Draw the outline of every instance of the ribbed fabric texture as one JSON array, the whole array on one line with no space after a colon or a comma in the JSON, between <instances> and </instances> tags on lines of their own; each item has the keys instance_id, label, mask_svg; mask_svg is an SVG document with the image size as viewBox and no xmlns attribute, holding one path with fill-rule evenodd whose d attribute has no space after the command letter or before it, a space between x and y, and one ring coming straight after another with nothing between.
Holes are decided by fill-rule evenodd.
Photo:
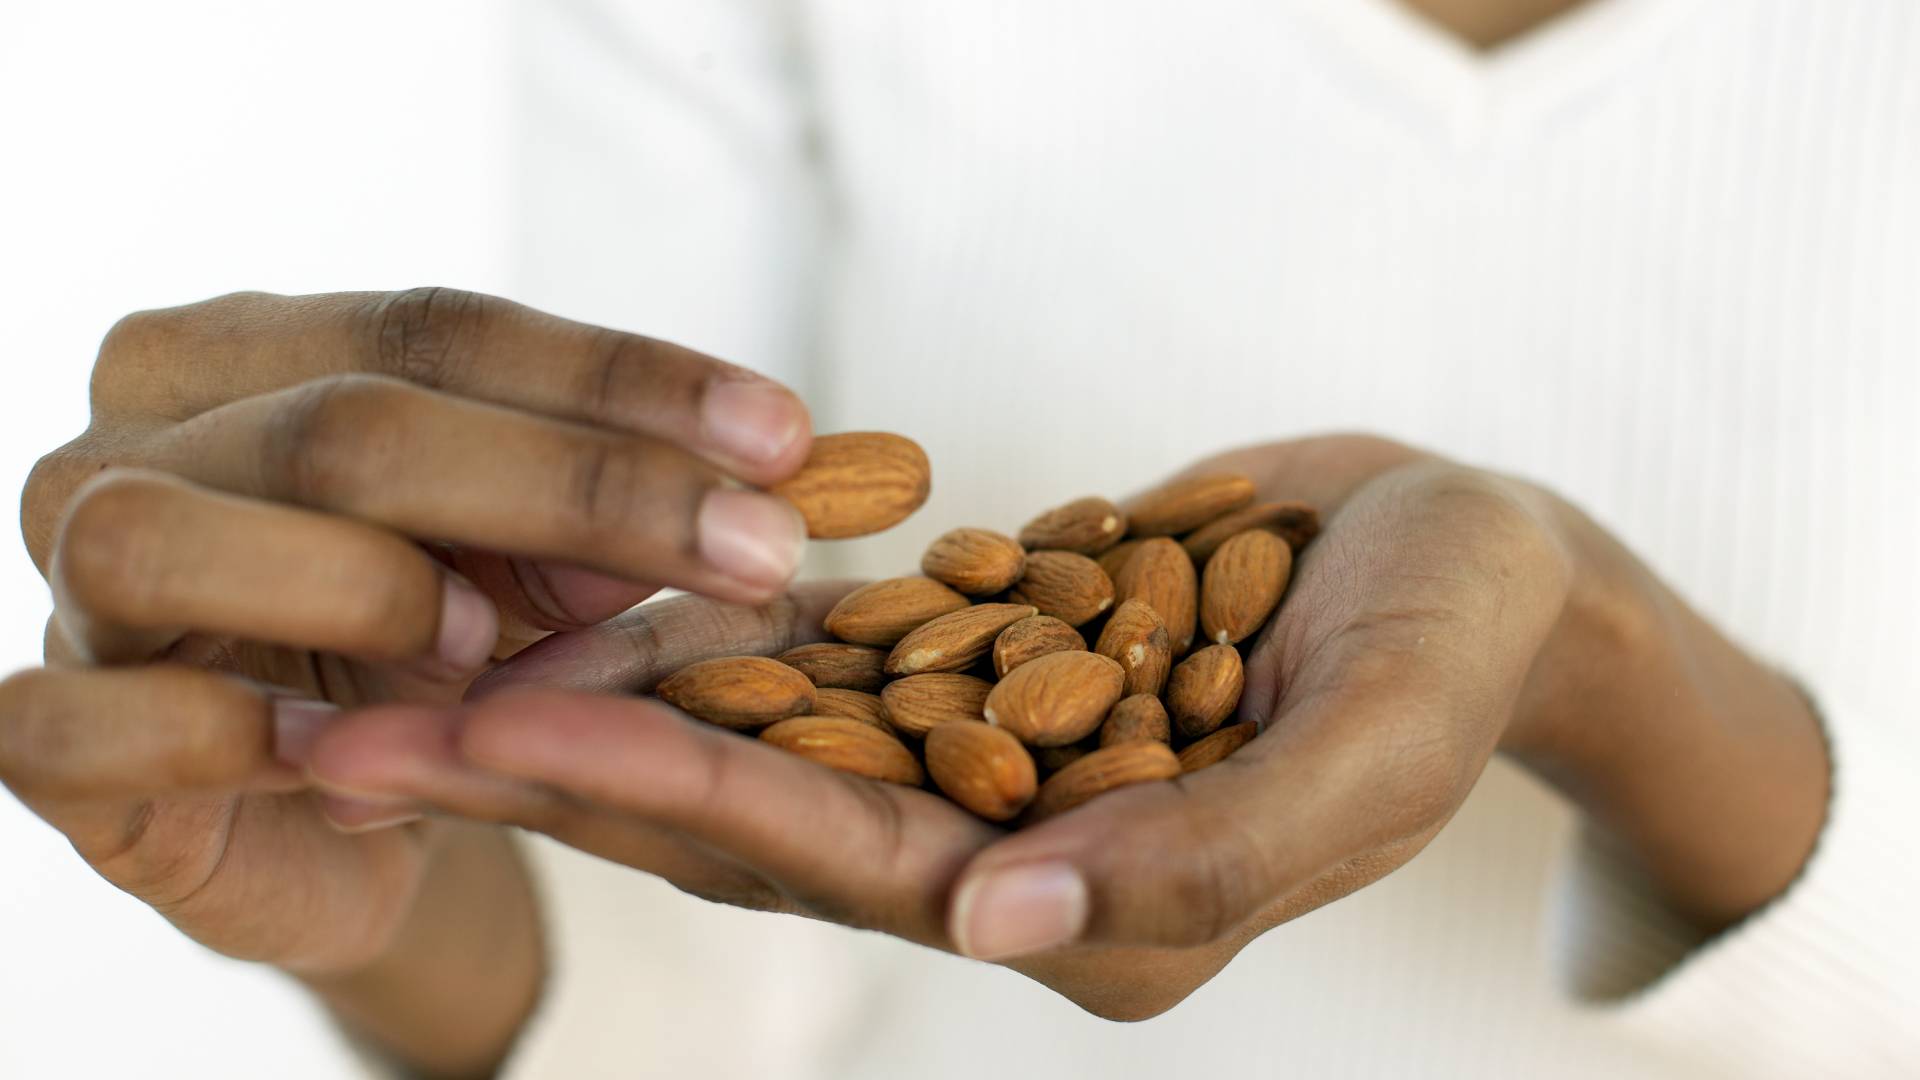
<instances>
[{"instance_id":1,"label":"ribbed fabric texture","mask_svg":"<svg viewBox=\"0 0 1920 1080\"><path fill-rule=\"evenodd\" d=\"M1802 881L1777 903L1713 942L1698 943L1580 833L1573 813L1532 780L1498 762L1432 848L1383 882L1266 936L1180 1010L1141 1026L1103 1024L1020 977L863 934L707 907L633 875L544 849L560 937L558 992L523 1050L521 1075L885 1077L1261 1075L1890 1076L1920 1073L1920 946L1914 938L1920 559L1920 9L1902 0L1598 0L1493 56L1478 59L1386 0L1206 0L1176 5L1074 0L665 0L528 5L523 32L522 248L530 302L684 341L796 380L824 430L884 427L921 438L938 468L933 502L898 533L817 551L817 571L887 574L910 568L931 536L957 523L1013 527L1035 509L1088 492L1118 493L1222 446L1338 427L1376 431L1544 482L1585 506L1721 627L1807 684L1827 715L1838 763L1833 819Z\"/></svg>"}]
</instances>

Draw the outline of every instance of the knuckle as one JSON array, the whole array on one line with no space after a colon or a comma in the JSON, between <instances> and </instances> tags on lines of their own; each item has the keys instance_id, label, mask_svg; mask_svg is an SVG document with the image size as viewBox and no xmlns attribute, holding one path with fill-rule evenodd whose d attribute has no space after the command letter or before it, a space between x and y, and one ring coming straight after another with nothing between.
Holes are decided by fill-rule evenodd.
<instances>
[{"instance_id":1,"label":"knuckle","mask_svg":"<svg viewBox=\"0 0 1920 1080\"><path fill-rule=\"evenodd\" d=\"M377 371L429 387L442 387L456 380L498 302L481 294L431 285L383 295L372 305L367 322L369 350Z\"/></svg>"},{"instance_id":2,"label":"knuckle","mask_svg":"<svg viewBox=\"0 0 1920 1080\"><path fill-rule=\"evenodd\" d=\"M635 533L643 493L651 489L645 463L637 451L610 438L596 438L584 444L573 456L562 488L559 527L572 545L590 554L615 551Z\"/></svg>"},{"instance_id":3,"label":"knuckle","mask_svg":"<svg viewBox=\"0 0 1920 1080\"><path fill-rule=\"evenodd\" d=\"M384 452L404 443L415 402L413 393L405 382L379 376L349 375L318 380L294 391L276 418L267 442L269 465L295 503L332 508L351 508L376 478Z\"/></svg>"},{"instance_id":4,"label":"knuckle","mask_svg":"<svg viewBox=\"0 0 1920 1080\"><path fill-rule=\"evenodd\" d=\"M75 442L44 455L33 466L23 487L20 508L23 539L31 557L43 576L48 572L55 538L68 503L86 470L99 468L82 457Z\"/></svg>"}]
</instances>

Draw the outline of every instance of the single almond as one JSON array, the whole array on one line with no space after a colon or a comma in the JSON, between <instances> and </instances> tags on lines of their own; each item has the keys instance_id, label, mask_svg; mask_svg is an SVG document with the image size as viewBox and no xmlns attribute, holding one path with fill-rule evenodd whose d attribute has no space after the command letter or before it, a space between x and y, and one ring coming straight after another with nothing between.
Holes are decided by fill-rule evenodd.
<instances>
[{"instance_id":1,"label":"single almond","mask_svg":"<svg viewBox=\"0 0 1920 1080\"><path fill-rule=\"evenodd\" d=\"M1206 563L1201 583L1200 622L1206 640L1220 644L1236 644L1258 631L1277 608L1289 580L1293 552L1286 541L1274 533L1255 529L1244 531L1224 542Z\"/></svg>"},{"instance_id":2,"label":"single almond","mask_svg":"<svg viewBox=\"0 0 1920 1080\"><path fill-rule=\"evenodd\" d=\"M1145 782L1172 779L1181 773L1178 758L1167 745L1149 741L1129 741L1092 751L1062 768L1042 783L1023 820L1029 824L1039 822L1078 807L1094 797L1117 788Z\"/></svg>"},{"instance_id":3,"label":"single almond","mask_svg":"<svg viewBox=\"0 0 1920 1080\"><path fill-rule=\"evenodd\" d=\"M924 782L925 774L919 762L901 741L887 732L860 721L838 716L805 716L781 721L766 729L759 737L765 742L828 767L876 780L917 787Z\"/></svg>"},{"instance_id":4,"label":"single almond","mask_svg":"<svg viewBox=\"0 0 1920 1080\"><path fill-rule=\"evenodd\" d=\"M1091 557L1067 551L1036 551L1027 556L1024 573L1008 597L1014 603L1030 604L1043 614L1052 616L1077 627L1111 607L1115 596L1113 583Z\"/></svg>"},{"instance_id":5,"label":"single almond","mask_svg":"<svg viewBox=\"0 0 1920 1080\"><path fill-rule=\"evenodd\" d=\"M876 692L886 681L884 670L885 650L868 646L834 642L821 642L796 647L779 655L779 661L798 670L812 681L816 687Z\"/></svg>"},{"instance_id":6,"label":"single almond","mask_svg":"<svg viewBox=\"0 0 1920 1080\"><path fill-rule=\"evenodd\" d=\"M1111 579L1117 583L1127 562L1144 541L1139 539L1128 539L1096 556L1096 560Z\"/></svg>"},{"instance_id":7,"label":"single almond","mask_svg":"<svg viewBox=\"0 0 1920 1080\"><path fill-rule=\"evenodd\" d=\"M1034 746L1059 746L1075 742L1095 731L1121 694L1124 677L1119 665L1106 657L1087 652L1055 652L1020 665L994 686L985 703L986 722L1007 729L1024 743Z\"/></svg>"},{"instance_id":8,"label":"single almond","mask_svg":"<svg viewBox=\"0 0 1920 1080\"><path fill-rule=\"evenodd\" d=\"M922 557L921 568L925 575L969 596L983 596L1002 592L1018 581L1025 566L1026 553L1019 543L1003 534L980 528L957 528L944 533L931 544Z\"/></svg>"},{"instance_id":9,"label":"single almond","mask_svg":"<svg viewBox=\"0 0 1920 1080\"><path fill-rule=\"evenodd\" d=\"M880 696L893 729L903 735L921 737L942 724L963 721L984 722L984 706L993 684L971 675L952 673L927 673L895 680L882 689Z\"/></svg>"},{"instance_id":10,"label":"single almond","mask_svg":"<svg viewBox=\"0 0 1920 1080\"><path fill-rule=\"evenodd\" d=\"M1199 650L1173 667L1166 691L1166 703L1173 722L1185 738L1196 739L1213 733L1237 707L1244 685L1244 672L1240 656L1232 645L1212 645Z\"/></svg>"},{"instance_id":11,"label":"single almond","mask_svg":"<svg viewBox=\"0 0 1920 1080\"><path fill-rule=\"evenodd\" d=\"M1197 615L1198 581L1194 566L1178 543L1168 538L1156 538L1143 542L1128 561L1116 583L1116 604L1136 599L1146 602L1159 616L1166 628L1173 655L1183 656L1192 643Z\"/></svg>"},{"instance_id":12,"label":"single almond","mask_svg":"<svg viewBox=\"0 0 1920 1080\"><path fill-rule=\"evenodd\" d=\"M1125 675L1123 691L1127 695L1158 695L1164 687L1172 662L1171 645L1166 627L1155 610L1146 600L1136 598L1120 603L1101 631L1093 651L1119 662Z\"/></svg>"},{"instance_id":13,"label":"single almond","mask_svg":"<svg viewBox=\"0 0 1920 1080\"><path fill-rule=\"evenodd\" d=\"M654 690L657 696L685 712L713 724L747 731L812 711L818 694L812 683L797 670L769 657L742 656L712 659L691 664L661 682Z\"/></svg>"},{"instance_id":14,"label":"single almond","mask_svg":"<svg viewBox=\"0 0 1920 1080\"><path fill-rule=\"evenodd\" d=\"M1049 776L1089 753L1090 749L1084 741L1057 747L1038 747L1030 748L1037 765Z\"/></svg>"},{"instance_id":15,"label":"single almond","mask_svg":"<svg viewBox=\"0 0 1920 1080\"><path fill-rule=\"evenodd\" d=\"M889 674L908 675L929 672L951 672L963 670L987 653L998 634L1013 623L1036 614L1036 608L1025 604L1003 603L974 605L933 619L916 628L896 643L887 660L885 669Z\"/></svg>"},{"instance_id":16,"label":"single almond","mask_svg":"<svg viewBox=\"0 0 1920 1080\"><path fill-rule=\"evenodd\" d=\"M878 695L861 691L835 688L821 688L816 691L816 702L811 716L839 716L860 721L889 732L893 731L885 704Z\"/></svg>"},{"instance_id":17,"label":"single almond","mask_svg":"<svg viewBox=\"0 0 1920 1080\"><path fill-rule=\"evenodd\" d=\"M938 617L967 608L970 603L965 596L930 578L914 576L881 580L859 587L842 598L827 615L823 624L827 631L843 641L867 645L891 647L914 629Z\"/></svg>"},{"instance_id":18,"label":"single almond","mask_svg":"<svg viewBox=\"0 0 1920 1080\"><path fill-rule=\"evenodd\" d=\"M1107 498L1084 497L1047 511L1031 521L1020 531L1019 542L1029 550L1061 550L1096 556L1121 541L1127 530L1128 521L1124 512Z\"/></svg>"},{"instance_id":19,"label":"single almond","mask_svg":"<svg viewBox=\"0 0 1920 1080\"><path fill-rule=\"evenodd\" d=\"M1050 653L1064 651L1086 651L1086 641L1079 632L1062 620L1046 615L1037 615L1009 625L996 639L992 649L992 659L996 677L1004 679L1008 673L1024 663Z\"/></svg>"},{"instance_id":20,"label":"single almond","mask_svg":"<svg viewBox=\"0 0 1920 1080\"><path fill-rule=\"evenodd\" d=\"M1197 565L1204 565L1218 547L1232 536L1249 529L1265 529L1286 540L1295 554L1320 532L1318 512L1306 503L1290 501L1262 503L1223 515L1188 534L1181 543Z\"/></svg>"},{"instance_id":21,"label":"single almond","mask_svg":"<svg viewBox=\"0 0 1920 1080\"><path fill-rule=\"evenodd\" d=\"M1122 699L1113 706L1099 729L1099 741L1101 748L1128 741L1145 740L1168 744L1171 739L1171 724L1167 711L1158 698L1151 694L1139 693Z\"/></svg>"},{"instance_id":22,"label":"single almond","mask_svg":"<svg viewBox=\"0 0 1920 1080\"><path fill-rule=\"evenodd\" d=\"M930 491L930 464L920 445L900 435L876 432L856 432L815 437L808 459L799 472L769 490L796 506L806 523L809 537L820 539L841 539L871 534L897 525L925 503Z\"/></svg>"},{"instance_id":23,"label":"single almond","mask_svg":"<svg viewBox=\"0 0 1920 1080\"><path fill-rule=\"evenodd\" d=\"M1172 480L1133 499L1125 507L1129 521L1129 534L1138 537L1170 536L1193 530L1225 514L1245 507L1253 501L1257 489L1252 480L1240 474L1220 473L1182 477Z\"/></svg>"},{"instance_id":24,"label":"single almond","mask_svg":"<svg viewBox=\"0 0 1920 1080\"><path fill-rule=\"evenodd\" d=\"M1007 731L984 724L950 723L932 729L925 740L926 769L939 789L953 801L981 817L991 821L1007 821L1018 815L1034 798L1038 784L1037 768L1027 749Z\"/></svg>"},{"instance_id":25,"label":"single almond","mask_svg":"<svg viewBox=\"0 0 1920 1080\"><path fill-rule=\"evenodd\" d=\"M1212 734L1186 747L1178 755L1182 773L1191 773L1215 764L1229 756L1259 734L1259 723L1248 721L1220 728Z\"/></svg>"}]
</instances>

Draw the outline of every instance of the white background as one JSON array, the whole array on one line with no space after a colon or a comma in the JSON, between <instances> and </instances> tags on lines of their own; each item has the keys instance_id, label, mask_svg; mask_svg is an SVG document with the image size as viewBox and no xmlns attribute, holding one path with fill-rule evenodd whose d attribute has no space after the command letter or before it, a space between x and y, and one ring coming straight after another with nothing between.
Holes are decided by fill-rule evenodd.
<instances>
[{"instance_id":1,"label":"white background","mask_svg":"<svg viewBox=\"0 0 1920 1080\"><path fill-rule=\"evenodd\" d=\"M332 0L326 4L128 0L10 0L0 14L0 490L15 498L34 459L85 428L87 375L100 336L120 314L248 288L302 292L444 283L504 292L498 217L506 198L501 160L504 3L499 0ZM83 867L60 837L0 792L0 1077L16 1080L77 1076L339 1077L350 1065L324 1020L278 975L211 957ZM0 670L36 663L49 598L11 526L0 540Z\"/></svg>"}]
</instances>

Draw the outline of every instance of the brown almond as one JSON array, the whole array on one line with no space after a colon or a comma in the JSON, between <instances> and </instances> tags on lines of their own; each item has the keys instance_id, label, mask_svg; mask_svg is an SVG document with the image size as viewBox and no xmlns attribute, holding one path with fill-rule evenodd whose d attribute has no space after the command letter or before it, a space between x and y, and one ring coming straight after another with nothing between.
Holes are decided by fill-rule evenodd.
<instances>
[{"instance_id":1,"label":"brown almond","mask_svg":"<svg viewBox=\"0 0 1920 1080\"><path fill-rule=\"evenodd\" d=\"M1123 675L1119 665L1106 657L1087 652L1055 652L1019 666L993 688L985 703L986 722L1007 729L1024 743L1034 746L1059 746L1074 742L1094 732L1121 695Z\"/></svg>"},{"instance_id":2,"label":"brown almond","mask_svg":"<svg viewBox=\"0 0 1920 1080\"><path fill-rule=\"evenodd\" d=\"M816 691L816 701L811 716L839 716L860 721L890 732L893 730L889 720L888 711L881 698L876 694L853 690L833 688L821 688Z\"/></svg>"},{"instance_id":3,"label":"brown almond","mask_svg":"<svg viewBox=\"0 0 1920 1080\"><path fill-rule=\"evenodd\" d=\"M867 535L895 526L924 504L930 492L930 464L920 445L900 435L876 432L854 432L815 437L808 459L799 472L769 490L793 504L805 519L809 537L817 539L839 539Z\"/></svg>"},{"instance_id":4,"label":"brown almond","mask_svg":"<svg viewBox=\"0 0 1920 1080\"><path fill-rule=\"evenodd\" d=\"M1036 614L1036 608L1026 604L1004 603L975 605L934 619L918 627L897 642L887 660L885 669L889 674L908 675L929 672L950 672L963 670L987 653L999 633L1013 623Z\"/></svg>"},{"instance_id":5,"label":"brown almond","mask_svg":"<svg viewBox=\"0 0 1920 1080\"><path fill-rule=\"evenodd\" d=\"M1172 668L1166 692L1166 703L1173 722L1184 738L1194 739L1212 734L1237 707L1244 685L1244 672L1240 656L1232 645L1212 645L1199 650Z\"/></svg>"},{"instance_id":6,"label":"brown almond","mask_svg":"<svg viewBox=\"0 0 1920 1080\"><path fill-rule=\"evenodd\" d=\"M1291 548L1283 538L1262 529L1244 531L1223 543L1205 565L1201 583L1200 622L1206 640L1219 644L1236 644L1260 630L1278 606L1288 582L1292 564Z\"/></svg>"},{"instance_id":7,"label":"brown almond","mask_svg":"<svg viewBox=\"0 0 1920 1080\"><path fill-rule=\"evenodd\" d=\"M1113 605L1115 592L1113 583L1091 557L1067 551L1037 551L1028 555L1023 575L1008 596L1012 602L1030 604L1042 614L1053 616L1072 626L1081 625Z\"/></svg>"},{"instance_id":8,"label":"brown almond","mask_svg":"<svg viewBox=\"0 0 1920 1080\"><path fill-rule=\"evenodd\" d=\"M885 650L868 646L834 642L821 642L796 647L781 654L777 659L807 676L816 687L876 692L886 681L884 670Z\"/></svg>"},{"instance_id":9,"label":"brown almond","mask_svg":"<svg viewBox=\"0 0 1920 1080\"><path fill-rule=\"evenodd\" d=\"M1108 714L1099 731L1099 742L1101 747L1142 739L1167 744L1171 739L1171 724L1167 711L1158 698L1150 694L1142 693L1126 697L1115 704Z\"/></svg>"},{"instance_id":10,"label":"brown almond","mask_svg":"<svg viewBox=\"0 0 1920 1080\"><path fill-rule=\"evenodd\" d=\"M1186 747L1178 755L1182 773L1191 773L1215 764L1229 756L1259 734L1258 722L1248 721L1221 728L1210 735Z\"/></svg>"},{"instance_id":11,"label":"brown almond","mask_svg":"<svg viewBox=\"0 0 1920 1080\"><path fill-rule=\"evenodd\" d=\"M1126 540L1096 556L1096 560L1111 579L1117 583L1126 564L1133 554L1144 541L1137 539Z\"/></svg>"},{"instance_id":12,"label":"brown almond","mask_svg":"<svg viewBox=\"0 0 1920 1080\"><path fill-rule=\"evenodd\" d=\"M917 787L924 782L925 774L919 762L901 741L885 731L857 720L836 716L806 716L780 721L760 734L763 741L828 767L876 780Z\"/></svg>"},{"instance_id":13,"label":"brown almond","mask_svg":"<svg viewBox=\"0 0 1920 1080\"><path fill-rule=\"evenodd\" d=\"M1124 690L1125 695L1158 695L1164 687L1172 662L1171 646L1166 627L1148 601L1136 598L1127 600L1118 606L1101 631L1094 650L1120 664L1125 675Z\"/></svg>"},{"instance_id":14,"label":"brown almond","mask_svg":"<svg viewBox=\"0 0 1920 1080\"><path fill-rule=\"evenodd\" d=\"M1007 731L984 724L952 723L939 726L928 733L925 746L926 768L937 787L953 801L981 817L991 821L1007 821L1018 815L1034 798L1038 784L1037 768L1027 749Z\"/></svg>"},{"instance_id":15,"label":"brown almond","mask_svg":"<svg viewBox=\"0 0 1920 1080\"><path fill-rule=\"evenodd\" d=\"M1225 514L1245 507L1253 501L1257 489L1252 480L1241 474L1219 473L1177 478L1134 498L1125 507L1129 520L1129 534L1138 537L1170 536L1193 530Z\"/></svg>"},{"instance_id":16,"label":"brown almond","mask_svg":"<svg viewBox=\"0 0 1920 1080\"><path fill-rule=\"evenodd\" d=\"M818 694L812 683L797 670L769 657L742 656L712 659L691 664L661 682L654 691L657 696L685 712L713 724L747 731L812 711Z\"/></svg>"},{"instance_id":17,"label":"brown almond","mask_svg":"<svg viewBox=\"0 0 1920 1080\"><path fill-rule=\"evenodd\" d=\"M969 596L983 596L1002 592L1018 581L1024 569L1026 553L1019 543L1003 534L980 528L957 528L944 533L931 544L922 557L921 568L925 575Z\"/></svg>"},{"instance_id":18,"label":"brown almond","mask_svg":"<svg viewBox=\"0 0 1920 1080\"><path fill-rule=\"evenodd\" d=\"M1290 501L1262 503L1224 515L1188 534L1181 543L1197 565L1204 565L1221 543L1234 535L1249 529L1265 529L1286 540L1295 554L1320 532L1318 511L1306 503Z\"/></svg>"},{"instance_id":19,"label":"brown almond","mask_svg":"<svg viewBox=\"0 0 1920 1080\"><path fill-rule=\"evenodd\" d=\"M1133 784L1171 779L1180 774L1179 760L1167 745L1149 741L1130 741L1092 751L1053 774L1040 787L1023 821L1035 823L1068 811L1105 792Z\"/></svg>"},{"instance_id":20,"label":"brown almond","mask_svg":"<svg viewBox=\"0 0 1920 1080\"><path fill-rule=\"evenodd\" d=\"M1097 497L1084 497L1047 511L1031 521L1020 531L1019 542L1029 550L1061 550L1095 556L1119 543L1127 531L1128 521L1123 511L1108 499Z\"/></svg>"},{"instance_id":21,"label":"brown almond","mask_svg":"<svg viewBox=\"0 0 1920 1080\"><path fill-rule=\"evenodd\" d=\"M1050 653L1062 651L1086 651L1086 642L1079 632L1062 620L1046 615L1037 615L1009 625L995 640L992 651L992 659L996 677L1004 679L1008 673L1024 663Z\"/></svg>"},{"instance_id":22,"label":"brown almond","mask_svg":"<svg viewBox=\"0 0 1920 1080\"><path fill-rule=\"evenodd\" d=\"M993 684L974 676L955 673L927 673L895 680L882 689L880 696L888 712L888 718L895 731L907 736L922 737L941 724L963 721L984 722L984 706Z\"/></svg>"},{"instance_id":23,"label":"brown almond","mask_svg":"<svg viewBox=\"0 0 1920 1080\"><path fill-rule=\"evenodd\" d=\"M867 645L891 647L912 630L936 618L969 607L969 600L965 596L930 578L913 576L875 581L854 590L841 599L827 615L823 624L827 631L843 641Z\"/></svg>"},{"instance_id":24,"label":"brown almond","mask_svg":"<svg viewBox=\"0 0 1920 1080\"><path fill-rule=\"evenodd\" d=\"M1055 747L1038 747L1030 748L1037 765L1049 776L1089 753L1090 749L1082 742Z\"/></svg>"},{"instance_id":25,"label":"brown almond","mask_svg":"<svg viewBox=\"0 0 1920 1080\"><path fill-rule=\"evenodd\" d=\"M1142 543L1129 560L1116 583L1116 603L1123 604L1130 599L1139 599L1150 605L1166 627L1170 647L1175 656L1185 655L1194 637L1198 600L1198 579L1192 562L1176 542L1167 538L1155 538Z\"/></svg>"}]
</instances>

